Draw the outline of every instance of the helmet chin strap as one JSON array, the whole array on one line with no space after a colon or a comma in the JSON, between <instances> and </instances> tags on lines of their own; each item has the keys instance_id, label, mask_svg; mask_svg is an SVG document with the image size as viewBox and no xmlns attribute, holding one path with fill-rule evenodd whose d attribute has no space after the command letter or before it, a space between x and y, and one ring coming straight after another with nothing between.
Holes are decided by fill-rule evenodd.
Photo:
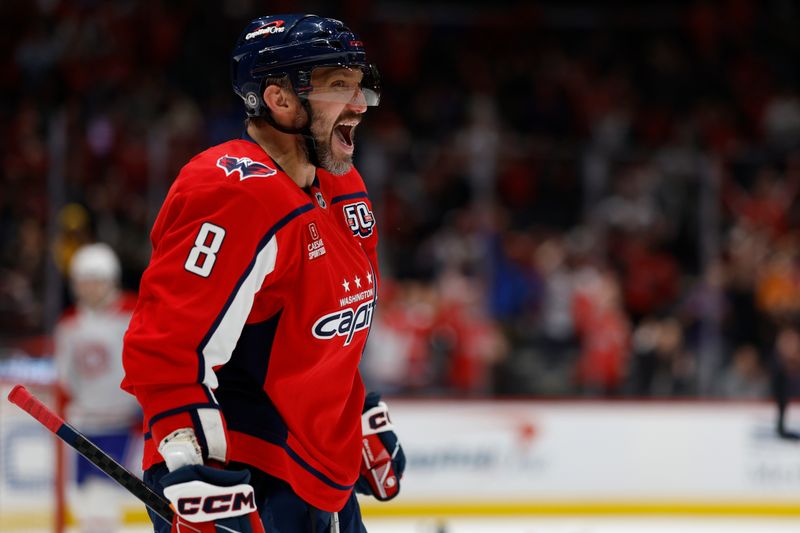
<instances>
[{"instance_id":1,"label":"helmet chin strap","mask_svg":"<svg viewBox=\"0 0 800 533\"><path fill-rule=\"evenodd\" d=\"M274 118L269 108L265 105L265 112L262 116L272 127L283 133L297 135L301 135L305 143L308 161L315 167L320 167L320 164L315 140L311 131L312 113L309 101L305 98L298 95L302 105L307 114L308 119L305 125L299 128L290 128L279 124Z\"/></svg>"}]
</instances>

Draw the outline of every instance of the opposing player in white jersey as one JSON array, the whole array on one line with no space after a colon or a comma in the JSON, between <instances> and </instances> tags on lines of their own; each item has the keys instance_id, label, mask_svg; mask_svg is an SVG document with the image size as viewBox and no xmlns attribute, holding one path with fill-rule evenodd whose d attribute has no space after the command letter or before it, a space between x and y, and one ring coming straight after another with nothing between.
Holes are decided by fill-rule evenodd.
<instances>
[{"instance_id":1,"label":"opposing player in white jersey","mask_svg":"<svg viewBox=\"0 0 800 533\"><path fill-rule=\"evenodd\" d=\"M74 255L70 264L70 281L76 305L64 314L55 331L55 354L60 384L67 396L67 419L122 464L130 464L129 451L139 447L130 445L134 431L141 422L140 409L135 399L120 390L119 385L123 375L122 358L122 343L136 299L120 290L120 267L118 259L110 247L104 244L92 244L80 248ZM119 491L111 487L115 484L80 455L75 472L79 490L74 506L83 533L113 532L120 527Z\"/></svg>"}]
</instances>

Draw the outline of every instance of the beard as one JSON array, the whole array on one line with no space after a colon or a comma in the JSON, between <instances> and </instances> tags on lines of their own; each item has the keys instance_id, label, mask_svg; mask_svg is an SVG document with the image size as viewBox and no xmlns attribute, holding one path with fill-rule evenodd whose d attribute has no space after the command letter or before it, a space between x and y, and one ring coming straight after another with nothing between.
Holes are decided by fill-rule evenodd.
<instances>
[{"instance_id":1,"label":"beard","mask_svg":"<svg viewBox=\"0 0 800 533\"><path fill-rule=\"evenodd\" d=\"M334 127L339 121L351 118L358 118L358 115L352 114L344 114L339 116L330 127L326 127L320 117L316 112L312 111L311 133L315 144L315 149L318 162L321 168L334 175L343 175L350 171L353 163L351 154L345 154L338 156L334 155L332 144L332 139Z\"/></svg>"},{"instance_id":2,"label":"beard","mask_svg":"<svg viewBox=\"0 0 800 533\"><path fill-rule=\"evenodd\" d=\"M343 175L349 172L352 167L352 157L349 155L343 158L337 158L333 155L329 141L322 143L318 140L316 140L316 149L319 165L333 175Z\"/></svg>"}]
</instances>

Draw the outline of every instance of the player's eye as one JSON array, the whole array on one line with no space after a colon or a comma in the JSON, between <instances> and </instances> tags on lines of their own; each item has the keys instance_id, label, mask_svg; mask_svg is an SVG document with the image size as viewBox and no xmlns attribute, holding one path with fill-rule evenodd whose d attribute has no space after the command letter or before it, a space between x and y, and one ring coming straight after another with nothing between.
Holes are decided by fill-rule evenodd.
<instances>
[{"instance_id":1,"label":"player's eye","mask_svg":"<svg viewBox=\"0 0 800 533\"><path fill-rule=\"evenodd\" d=\"M354 89L354 85L344 80L334 80L330 85L331 89L339 90Z\"/></svg>"}]
</instances>

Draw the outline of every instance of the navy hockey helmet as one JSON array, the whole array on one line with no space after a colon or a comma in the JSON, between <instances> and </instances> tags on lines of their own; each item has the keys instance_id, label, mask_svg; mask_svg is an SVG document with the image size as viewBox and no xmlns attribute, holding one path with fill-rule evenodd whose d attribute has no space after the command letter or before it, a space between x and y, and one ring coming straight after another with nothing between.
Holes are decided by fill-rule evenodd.
<instances>
[{"instance_id":1,"label":"navy hockey helmet","mask_svg":"<svg viewBox=\"0 0 800 533\"><path fill-rule=\"evenodd\" d=\"M361 70L363 75L360 85L360 102L371 106L378 105L380 96L380 82L376 67L368 62L362 42L341 21L309 14L287 14L261 17L250 22L239 37L232 55L231 74L234 92L243 99L248 117L258 117L271 118L262 97L266 80L272 78L288 77L293 89L305 104L309 97L313 98L311 80L313 70L318 67L342 67Z\"/></svg>"}]
</instances>

